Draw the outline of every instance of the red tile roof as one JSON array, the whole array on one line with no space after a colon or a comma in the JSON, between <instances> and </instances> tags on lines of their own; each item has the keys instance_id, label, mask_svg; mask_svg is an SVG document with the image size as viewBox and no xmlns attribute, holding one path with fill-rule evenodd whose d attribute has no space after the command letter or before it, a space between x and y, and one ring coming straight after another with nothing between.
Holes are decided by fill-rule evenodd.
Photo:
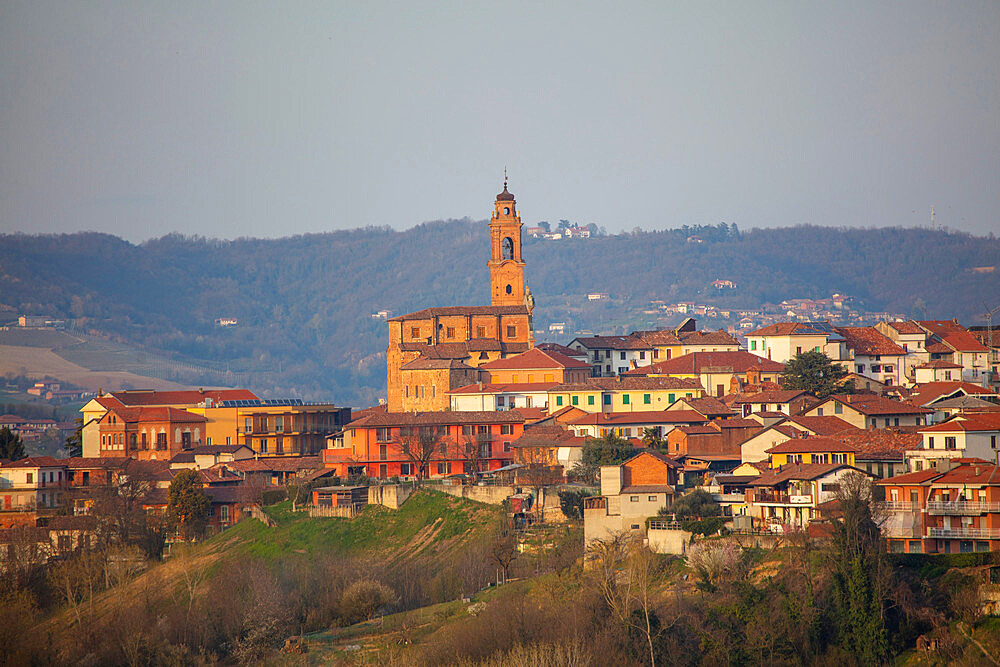
<instances>
[{"instance_id":1,"label":"red tile roof","mask_svg":"<svg viewBox=\"0 0 1000 667\"><path fill-rule=\"evenodd\" d=\"M521 414L515 411L445 411L438 412L393 413L389 412L370 415L359 422L353 421L344 428L348 429L360 427L437 425L442 426L453 425L522 423L526 420Z\"/></svg>"},{"instance_id":2,"label":"red tile roof","mask_svg":"<svg viewBox=\"0 0 1000 667\"><path fill-rule=\"evenodd\" d=\"M852 408L865 415L931 414L933 411L910 404L897 401L884 397L872 394L835 394L809 408L811 410L828 402L838 401Z\"/></svg>"},{"instance_id":3,"label":"red tile roof","mask_svg":"<svg viewBox=\"0 0 1000 667\"><path fill-rule=\"evenodd\" d=\"M921 406L928 406L940 399L954 397L958 395L969 395L973 396L996 395L992 390L972 383L957 380L953 381L930 382L917 385L907 399L910 404Z\"/></svg>"},{"instance_id":4,"label":"red tile roof","mask_svg":"<svg viewBox=\"0 0 1000 667\"><path fill-rule=\"evenodd\" d=\"M912 321L900 321L898 322L887 322L888 326L892 328L901 334L907 335L920 334L925 334L926 332L918 325Z\"/></svg>"},{"instance_id":5,"label":"red tile roof","mask_svg":"<svg viewBox=\"0 0 1000 667\"><path fill-rule=\"evenodd\" d=\"M750 482L749 486L775 486L792 480L812 480L826 475L841 468L857 469L845 464L838 463L820 464L805 464L797 463L784 465L779 468L772 468L762 472L757 478Z\"/></svg>"},{"instance_id":6,"label":"red tile roof","mask_svg":"<svg viewBox=\"0 0 1000 667\"><path fill-rule=\"evenodd\" d=\"M555 382L535 382L531 383L480 383L467 385L450 390L445 393L452 394L485 394L508 393L518 393L547 392L554 387L558 386L561 383Z\"/></svg>"},{"instance_id":7,"label":"red tile roof","mask_svg":"<svg viewBox=\"0 0 1000 667\"><path fill-rule=\"evenodd\" d=\"M258 400L257 396L247 389L222 389L220 390L186 390L174 391L130 390L114 392L111 395L127 407L153 406L180 405L196 405L209 398L215 403L226 400Z\"/></svg>"},{"instance_id":8,"label":"red tile roof","mask_svg":"<svg viewBox=\"0 0 1000 667\"><path fill-rule=\"evenodd\" d=\"M500 315L528 315L527 307L522 305L515 306L460 306L434 307L391 318L390 322L401 322L409 320L428 319L435 317L481 315L493 316Z\"/></svg>"},{"instance_id":9,"label":"red tile roof","mask_svg":"<svg viewBox=\"0 0 1000 667\"><path fill-rule=\"evenodd\" d=\"M730 395L734 397L732 401L732 405L751 404L776 403L787 403L804 396L809 396L806 392L799 390L765 390L754 393L741 393Z\"/></svg>"},{"instance_id":10,"label":"red tile roof","mask_svg":"<svg viewBox=\"0 0 1000 667\"><path fill-rule=\"evenodd\" d=\"M845 339L846 346L857 355L876 356L874 355L902 356L907 353L904 349L873 327L837 327L836 331Z\"/></svg>"},{"instance_id":11,"label":"red tile roof","mask_svg":"<svg viewBox=\"0 0 1000 667\"><path fill-rule=\"evenodd\" d=\"M702 414L692 410L674 410L670 411L650 411L595 413L589 413L571 420L568 422L577 425L614 425L637 424L668 424L705 422L706 418Z\"/></svg>"},{"instance_id":12,"label":"red tile roof","mask_svg":"<svg viewBox=\"0 0 1000 667\"><path fill-rule=\"evenodd\" d=\"M926 470L909 472L897 476L876 481L875 484L880 485L919 485L929 480L934 479L944 474L932 468Z\"/></svg>"},{"instance_id":13,"label":"red tile roof","mask_svg":"<svg viewBox=\"0 0 1000 667\"><path fill-rule=\"evenodd\" d=\"M754 336L777 336L802 335L827 336L825 332L816 329L808 324L795 322L781 322L766 326L746 334L747 337Z\"/></svg>"},{"instance_id":14,"label":"red tile roof","mask_svg":"<svg viewBox=\"0 0 1000 667\"><path fill-rule=\"evenodd\" d=\"M951 432L964 431L981 432L1000 431L1000 413L994 412L978 412L958 415L941 423L919 429L921 433Z\"/></svg>"},{"instance_id":15,"label":"red tile roof","mask_svg":"<svg viewBox=\"0 0 1000 667\"><path fill-rule=\"evenodd\" d=\"M915 369L958 369L963 367L961 365L949 361L941 360L933 360L916 366Z\"/></svg>"},{"instance_id":16,"label":"red tile roof","mask_svg":"<svg viewBox=\"0 0 1000 667\"><path fill-rule=\"evenodd\" d=\"M963 352L985 352L989 350L975 336L964 327L950 320L933 320L931 321L919 321L918 324L926 330L941 339L943 343L953 350Z\"/></svg>"},{"instance_id":17,"label":"red tile roof","mask_svg":"<svg viewBox=\"0 0 1000 667\"><path fill-rule=\"evenodd\" d=\"M708 372L713 369L717 372L745 373L752 368L764 372L781 372L785 365L762 358L747 351L723 351L721 352L694 352L627 371L626 375L679 374L698 374Z\"/></svg>"},{"instance_id":18,"label":"red tile roof","mask_svg":"<svg viewBox=\"0 0 1000 667\"><path fill-rule=\"evenodd\" d=\"M554 351L546 351L538 348L534 348L520 354L492 361L481 365L480 368L488 370L515 369L544 369L575 368L590 368L589 364Z\"/></svg>"},{"instance_id":19,"label":"red tile roof","mask_svg":"<svg viewBox=\"0 0 1000 667\"><path fill-rule=\"evenodd\" d=\"M862 431L860 429L840 418L835 416L804 416L800 415L790 417L785 420L784 424L795 425L821 436L831 435L848 431Z\"/></svg>"},{"instance_id":20,"label":"red tile roof","mask_svg":"<svg viewBox=\"0 0 1000 667\"><path fill-rule=\"evenodd\" d=\"M563 345L550 342L537 344L537 349L549 352L557 352L566 356L573 357L581 355L583 353Z\"/></svg>"},{"instance_id":21,"label":"red tile roof","mask_svg":"<svg viewBox=\"0 0 1000 667\"><path fill-rule=\"evenodd\" d=\"M59 467L63 466L63 462L50 456L38 456L34 457L28 457L9 462L3 463L1 467L8 468L30 468L53 467Z\"/></svg>"},{"instance_id":22,"label":"red tile roof","mask_svg":"<svg viewBox=\"0 0 1000 667\"><path fill-rule=\"evenodd\" d=\"M111 408L101 420L102 423L108 423L108 415L113 414L122 421L126 423L157 422L168 421L172 423L201 423L209 421L204 415L193 413L179 408L159 406L155 407L137 407Z\"/></svg>"},{"instance_id":23,"label":"red tile roof","mask_svg":"<svg viewBox=\"0 0 1000 667\"><path fill-rule=\"evenodd\" d=\"M426 358L422 356L401 366L401 370L439 370L456 369L475 370L465 363L460 359L446 359Z\"/></svg>"}]
</instances>

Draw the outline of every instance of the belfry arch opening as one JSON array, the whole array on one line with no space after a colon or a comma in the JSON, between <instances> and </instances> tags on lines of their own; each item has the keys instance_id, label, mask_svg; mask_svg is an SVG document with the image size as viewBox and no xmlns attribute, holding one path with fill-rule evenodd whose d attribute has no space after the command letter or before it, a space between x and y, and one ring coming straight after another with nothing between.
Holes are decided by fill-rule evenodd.
<instances>
[{"instance_id":1,"label":"belfry arch opening","mask_svg":"<svg viewBox=\"0 0 1000 667\"><path fill-rule=\"evenodd\" d=\"M505 237L502 242L502 259L505 260L514 259L514 244L513 240L509 237Z\"/></svg>"}]
</instances>

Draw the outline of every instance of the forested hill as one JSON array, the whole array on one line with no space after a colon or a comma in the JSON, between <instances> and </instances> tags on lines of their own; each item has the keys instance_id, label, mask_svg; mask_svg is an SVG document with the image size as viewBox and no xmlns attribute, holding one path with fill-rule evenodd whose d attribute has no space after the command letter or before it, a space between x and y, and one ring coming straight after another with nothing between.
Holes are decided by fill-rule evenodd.
<instances>
[{"instance_id":1,"label":"forested hill","mask_svg":"<svg viewBox=\"0 0 1000 667\"><path fill-rule=\"evenodd\" d=\"M370 228L269 240L243 239L224 241L170 235L135 246L113 236L91 233L52 236L0 235L0 307L11 320L18 314L40 314L69 319L77 331L93 331L186 361L200 360L250 372L252 387L274 397L292 395L358 405L372 403L383 390L386 323L371 314L384 309L395 315L431 306L488 303L487 223L464 220L428 223L400 232L385 228ZM973 267L1000 266L1000 240L924 229L840 229L801 227L743 232L723 225L556 241L525 240L526 280L536 297L535 329L556 321L601 332L643 323L635 316L649 300L690 300L737 308L790 298L823 298L836 291L860 298L869 310L886 310L923 318L957 318L965 324L981 323L977 315L1000 298L1000 267L991 272ZM734 280L739 288L722 294L709 286L716 277ZM586 302L587 292L606 292L612 299L595 305ZM213 323L220 317L237 317L240 325L222 329ZM688 241L695 234L703 243Z\"/></svg>"}]
</instances>

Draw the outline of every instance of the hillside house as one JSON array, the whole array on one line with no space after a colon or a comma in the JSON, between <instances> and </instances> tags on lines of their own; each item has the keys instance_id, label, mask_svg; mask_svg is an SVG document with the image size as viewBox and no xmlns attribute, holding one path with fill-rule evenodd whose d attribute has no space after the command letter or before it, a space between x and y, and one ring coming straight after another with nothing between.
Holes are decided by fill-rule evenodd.
<instances>
[{"instance_id":1,"label":"hillside house","mask_svg":"<svg viewBox=\"0 0 1000 667\"><path fill-rule=\"evenodd\" d=\"M669 458L654 452L641 452L618 466L601 466L601 495L584 499L584 521L585 545L596 539L604 539L618 532L631 531L645 536L647 529L647 519L655 517L660 510L670 505L675 493L674 489L677 482L677 463Z\"/></svg>"}]
</instances>

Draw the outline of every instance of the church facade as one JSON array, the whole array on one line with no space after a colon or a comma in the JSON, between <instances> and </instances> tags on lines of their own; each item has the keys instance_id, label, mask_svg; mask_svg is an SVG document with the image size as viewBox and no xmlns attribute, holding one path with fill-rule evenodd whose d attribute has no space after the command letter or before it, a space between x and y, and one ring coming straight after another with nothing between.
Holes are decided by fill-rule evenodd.
<instances>
[{"instance_id":1,"label":"church facade","mask_svg":"<svg viewBox=\"0 0 1000 667\"><path fill-rule=\"evenodd\" d=\"M390 319L387 355L387 402L389 412L430 411L448 410L451 405L447 391L480 381L480 365L527 351L533 347L532 324L533 297L524 284L521 224L514 196L508 191L505 179L503 192L497 195L490 221L490 257L489 261L491 305L487 306L453 306L429 308Z\"/></svg>"}]
</instances>

